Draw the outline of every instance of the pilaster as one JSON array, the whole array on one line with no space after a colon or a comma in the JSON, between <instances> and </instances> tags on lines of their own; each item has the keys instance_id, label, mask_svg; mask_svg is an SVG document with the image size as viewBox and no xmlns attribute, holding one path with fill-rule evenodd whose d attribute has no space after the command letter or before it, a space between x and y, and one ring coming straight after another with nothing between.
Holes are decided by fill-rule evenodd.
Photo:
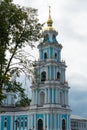
<instances>
[{"instance_id":1,"label":"pilaster","mask_svg":"<svg viewBox=\"0 0 87 130\"><path fill-rule=\"evenodd\" d=\"M48 88L48 103L50 103L50 88Z\"/></svg>"},{"instance_id":2,"label":"pilaster","mask_svg":"<svg viewBox=\"0 0 87 130\"><path fill-rule=\"evenodd\" d=\"M54 103L54 88L52 88L52 103Z\"/></svg>"}]
</instances>

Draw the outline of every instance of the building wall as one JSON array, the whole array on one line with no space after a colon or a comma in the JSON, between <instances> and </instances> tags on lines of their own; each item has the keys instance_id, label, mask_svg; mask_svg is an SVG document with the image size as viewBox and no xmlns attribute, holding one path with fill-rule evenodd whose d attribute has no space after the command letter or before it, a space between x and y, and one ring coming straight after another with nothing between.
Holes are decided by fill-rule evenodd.
<instances>
[{"instance_id":1,"label":"building wall","mask_svg":"<svg viewBox=\"0 0 87 130\"><path fill-rule=\"evenodd\" d=\"M71 119L71 130L87 130L87 120L85 119Z\"/></svg>"},{"instance_id":2,"label":"building wall","mask_svg":"<svg viewBox=\"0 0 87 130\"><path fill-rule=\"evenodd\" d=\"M5 114L3 113L0 117L0 130L27 130L31 129L31 130L35 129L36 130L38 129L38 120L41 119L42 119L43 123L43 129L51 130L49 129L56 130L61 130L62 128L62 119L64 119L67 125L66 124L66 129L64 130L68 130L70 129L70 125L69 116L68 116L65 114L63 114L55 112L49 113L50 112L46 113L32 113L34 114L29 113L25 114L25 112L19 112L21 113L16 112L18 113L14 113L14 115L11 113Z\"/></svg>"}]
</instances>

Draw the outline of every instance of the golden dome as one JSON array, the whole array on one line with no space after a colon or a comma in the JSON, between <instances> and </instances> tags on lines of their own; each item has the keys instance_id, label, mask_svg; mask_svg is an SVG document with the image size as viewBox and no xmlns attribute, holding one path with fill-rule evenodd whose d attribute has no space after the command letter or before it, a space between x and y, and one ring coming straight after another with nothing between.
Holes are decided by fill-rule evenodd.
<instances>
[{"instance_id":1,"label":"golden dome","mask_svg":"<svg viewBox=\"0 0 87 130\"><path fill-rule=\"evenodd\" d=\"M47 22L47 27L43 30L56 30L52 27L53 21L51 17L51 13L50 6L49 7L49 16Z\"/></svg>"},{"instance_id":2,"label":"golden dome","mask_svg":"<svg viewBox=\"0 0 87 130\"><path fill-rule=\"evenodd\" d=\"M50 14L49 15L49 19L48 17L47 24L48 26L52 26L53 21L52 20Z\"/></svg>"},{"instance_id":3,"label":"golden dome","mask_svg":"<svg viewBox=\"0 0 87 130\"><path fill-rule=\"evenodd\" d=\"M53 23L51 16L51 10L50 9L51 7L49 5L49 16L47 22L48 28L49 26L52 27L52 23Z\"/></svg>"}]
</instances>

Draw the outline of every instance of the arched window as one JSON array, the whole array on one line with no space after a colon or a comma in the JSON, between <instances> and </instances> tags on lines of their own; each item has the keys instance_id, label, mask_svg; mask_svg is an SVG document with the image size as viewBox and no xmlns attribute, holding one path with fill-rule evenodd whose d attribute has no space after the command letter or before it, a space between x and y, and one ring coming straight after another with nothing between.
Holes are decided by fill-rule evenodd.
<instances>
[{"instance_id":1,"label":"arched window","mask_svg":"<svg viewBox=\"0 0 87 130\"><path fill-rule=\"evenodd\" d=\"M57 53L55 53L55 59L57 59Z\"/></svg>"},{"instance_id":2,"label":"arched window","mask_svg":"<svg viewBox=\"0 0 87 130\"><path fill-rule=\"evenodd\" d=\"M40 95L40 104L42 107L45 102L45 96L44 92L41 92Z\"/></svg>"},{"instance_id":3,"label":"arched window","mask_svg":"<svg viewBox=\"0 0 87 130\"><path fill-rule=\"evenodd\" d=\"M46 72L44 70L41 74L41 81L45 81L46 79Z\"/></svg>"},{"instance_id":4,"label":"arched window","mask_svg":"<svg viewBox=\"0 0 87 130\"><path fill-rule=\"evenodd\" d=\"M56 36L53 34L52 38L53 42L56 42Z\"/></svg>"},{"instance_id":5,"label":"arched window","mask_svg":"<svg viewBox=\"0 0 87 130\"><path fill-rule=\"evenodd\" d=\"M60 72L57 72L57 79L60 80Z\"/></svg>"},{"instance_id":6,"label":"arched window","mask_svg":"<svg viewBox=\"0 0 87 130\"><path fill-rule=\"evenodd\" d=\"M45 51L44 55L44 59L47 59L47 53Z\"/></svg>"},{"instance_id":7,"label":"arched window","mask_svg":"<svg viewBox=\"0 0 87 130\"><path fill-rule=\"evenodd\" d=\"M47 33L44 37L44 42L49 42L49 35Z\"/></svg>"},{"instance_id":8,"label":"arched window","mask_svg":"<svg viewBox=\"0 0 87 130\"><path fill-rule=\"evenodd\" d=\"M42 119L39 119L38 122L38 130L43 130L43 123Z\"/></svg>"},{"instance_id":9,"label":"arched window","mask_svg":"<svg viewBox=\"0 0 87 130\"><path fill-rule=\"evenodd\" d=\"M66 130L66 124L64 118L62 121L62 130Z\"/></svg>"}]
</instances>

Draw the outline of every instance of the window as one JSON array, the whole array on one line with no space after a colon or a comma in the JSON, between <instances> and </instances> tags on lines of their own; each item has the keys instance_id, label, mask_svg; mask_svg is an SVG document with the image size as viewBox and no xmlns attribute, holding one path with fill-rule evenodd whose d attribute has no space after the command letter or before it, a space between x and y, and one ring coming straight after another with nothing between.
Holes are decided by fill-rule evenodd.
<instances>
[{"instance_id":1,"label":"window","mask_svg":"<svg viewBox=\"0 0 87 130\"><path fill-rule=\"evenodd\" d=\"M19 120L17 118L15 121L16 128L19 127Z\"/></svg>"},{"instance_id":2,"label":"window","mask_svg":"<svg viewBox=\"0 0 87 130\"><path fill-rule=\"evenodd\" d=\"M49 42L49 35L47 33L44 37L44 42Z\"/></svg>"},{"instance_id":3,"label":"window","mask_svg":"<svg viewBox=\"0 0 87 130\"><path fill-rule=\"evenodd\" d=\"M25 117L25 120L27 120L27 117Z\"/></svg>"},{"instance_id":4,"label":"window","mask_svg":"<svg viewBox=\"0 0 87 130\"><path fill-rule=\"evenodd\" d=\"M5 118L4 123L4 127L7 127L7 118Z\"/></svg>"},{"instance_id":5,"label":"window","mask_svg":"<svg viewBox=\"0 0 87 130\"><path fill-rule=\"evenodd\" d=\"M23 127L23 121L21 121L21 127Z\"/></svg>"},{"instance_id":6,"label":"window","mask_svg":"<svg viewBox=\"0 0 87 130\"><path fill-rule=\"evenodd\" d=\"M55 53L55 59L57 59L57 53Z\"/></svg>"},{"instance_id":7,"label":"window","mask_svg":"<svg viewBox=\"0 0 87 130\"><path fill-rule=\"evenodd\" d=\"M25 121L25 127L27 127L27 121Z\"/></svg>"},{"instance_id":8,"label":"window","mask_svg":"<svg viewBox=\"0 0 87 130\"><path fill-rule=\"evenodd\" d=\"M43 130L43 123L42 119L39 119L38 122L38 130Z\"/></svg>"},{"instance_id":9,"label":"window","mask_svg":"<svg viewBox=\"0 0 87 130\"><path fill-rule=\"evenodd\" d=\"M46 72L44 70L41 74L41 81L45 81L46 79Z\"/></svg>"},{"instance_id":10,"label":"window","mask_svg":"<svg viewBox=\"0 0 87 130\"><path fill-rule=\"evenodd\" d=\"M4 127L7 127L7 121L4 122Z\"/></svg>"},{"instance_id":11,"label":"window","mask_svg":"<svg viewBox=\"0 0 87 130\"><path fill-rule=\"evenodd\" d=\"M44 59L47 59L47 53L45 51L44 55Z\"/></svg>"},{"instance_id":12,"label":"window","mask_svg":"<svg viewBox=\"0 0 87 130\"><path fill-rule=\"evenodd\" d=\"M56 42L56 36L53 34L52 38L53 42Z\"/></svg>"},{"instance_id":13,"label":"window","mask_svg":"<svg viewBox=\"0 0 87 130\"><path fill-rule=\"evenodd\" d=\"M42 107L45 101L45 96L44 92L41 92L40 95L40 104Z\"/></svg>"},{"instance_id":14,"label":"window","mask_svg":"<svg viewBox=\"0 0 87 130\"><path fill-rule=\"evenodd\" d=\"M57 72L57 79L60 80L60 72Z\"/></svg>"},{"instance_id":15,"label":"window","mask_svg":"<svg viewBox=\"0 0 87 130\"><path fill-rule=\"evenodd\" d=\"M65 124L66 126L65 121L63 118L62 123L62 130L65 130Z\"/></svg>"}]
</instances>

